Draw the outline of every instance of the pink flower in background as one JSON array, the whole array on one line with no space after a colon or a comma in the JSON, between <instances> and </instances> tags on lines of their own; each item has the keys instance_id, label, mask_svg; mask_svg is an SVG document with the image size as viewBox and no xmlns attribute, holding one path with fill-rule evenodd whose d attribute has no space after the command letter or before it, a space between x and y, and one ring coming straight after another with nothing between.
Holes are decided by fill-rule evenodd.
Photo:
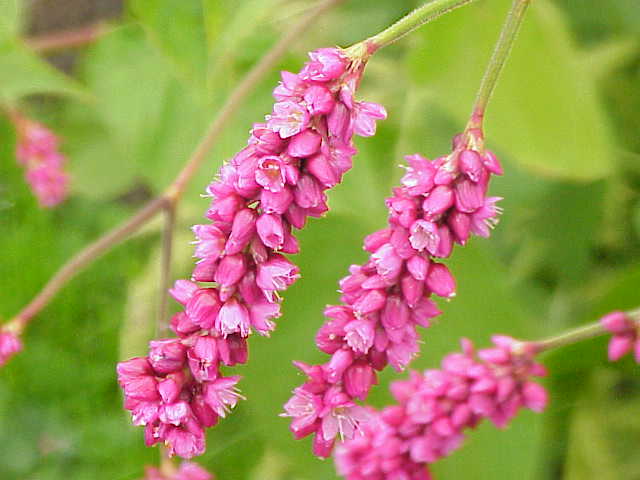
<instances>
[{"instance_id":1,"label":"pink flower in background","mask_svg":"<svg viewBox=\"0 0 640 480\"><path fill-rule=\"evenodd\" d=\"M43 207L54 207L63 201L67 195L69 178L64 170L65 158L59 151L59 140L55 134L44 126L19 114L12 115L17 131L17 141L16 156L19 164L25 167L25 177L39 203Z\"/></svg>"},{"instance_id":2,"label":"pink flower in background","mask_svg":"<svg viewBox=\"0 0 640 480\"><path fill-rule=\"evenodd\" d=\"M6 364L14 355L22 350L22 343L18 335L7 329L0 327L0 367Z\"/></svg>"},{"instance_id":3,"label":"pink flower in background","mask_svg":"<svg viewBox=\"0 0 640 480\"><path fill-rule=\"evenodd\" d=\"M606 315L600 319L601 325L608 331L613 334L608 345L608 357L610 361L617 361L629 353L633 353L636 363L640 363L640 341L638 333L638 326L627 313L620 311L615 311Z\"/></svg>"},{"instance_id":4,"label":"pink flower in background","mask_svg":"<svg viewBox=\"0 0 640 480\"><path fill-rule=\"evenodd\" d=\"M475 428L482 420L489 419L499 428L504 428L523 407L540 413L547 405L547 394L543 387L531 379L546 374L544 367L535 362L535 350L531 345L505 336L493 336L494 347L476 353L470 341L462 340L462 352L449 354L443 359L441 368L411 373L409 379L391 383L391 391L398 404L387 407L372 415L374 420L361 427L361 434L337 447L335 459L338 473L349 480L384 480L393 478L417 480L431 479L427 465L449 455L463 444L466 429Z\"/></svg>"},{"instance_id":5,"label":"pink flower in background","mask_svg":"<svg viewBox=\"0 0 640 480\"><path fill-rule=\"evenodd\" d=\"M440 310L431 298L432 294L448 299L455 295L455 281L449 269L436 259L449 257L455 243L464 245L472 233L487 237L501 210L494 205L499 198L486 196L491 173L501 173L501 168L493 153L484 150L482 131L471 129L455 138L453 153L431 161L417 154L406 157L408 162L401 184L386 201L389 212L388 227L365 237L364 249L370 253L370 259L363 265L352 265L349 269L350 274L340 281L341 306L327 306L324 313L327 320L316 336L316 347L332 356L327 363L310 367L297 364L309 377L308 381L294 390L294 396L285 406L284 416L292 417L291 429L297 439L315 433L314 452L320 456L329 456L335 437L350 438L367 422L367 417L358 413L354 400L365 400L371 387L377 383L376 373L390 364L397 371L402 371L419 351L417 326L427 327ZM357 107L356 131L374 133L369 121L378 115L376 107L368 104ZM338 429L325 427L331 418L340 418L347 428Z\"/></svg>"},{"instance_id":6,"label":"pink flower in background","mask_svg":"<svg viewBox=\"0 0 640 480\"><path fill-rule=\"evenodd\" d=\"M179 467L176 471L169 473L164 473L159 469L155 467L145 467L145 476L143 480L214 480L214 476L208 472L202 467L194 463L185 461L181 463Z\"/></svg>"},{"instance_id":7,"label":"pink flower in background","mask_svg":"<svg viewBox=\"0 0 640 480\"><path fill-rule=\"evenodd\" d=\"M351 158L356 152L352 140L354 134L369 136L375 132L375 120L387 117L382 106L355 101L353 94L364 67L363 61L352 62L340 49L321 49L310 54L311 59L298 75L282 71L282 81L274 91L276 103L264 123L254 124L247 146L221 167L218 177L206 188L212 202L206 216L210 223L194 226L197 262L190 281L178 280L170 292L185 309L173 317L171 327L179 338L151 341L148 357L129 360L118 365L118 377L125 394L125 408L131 411L134 424L145 426L146 445L164 442L171 453L187 458L202 454L205 448L205 428L213 426L233 408L242 397L236 387L240 377L224 375L219 368L246 362L248 356L246 338L254 332L267 336L275 329L274 319L280 316L280 294L299 278L299 268L284 255L298 253L299 247L292 230L303 228L308 217L320 217L328 210L326 191L340 182L344 173L351 168ZM349 437L362 416L359 408L338 391L330 411L322 414L328 437L339 431ZM366 374L350 373L360 390Z\"/></svg>"}]
</instances>

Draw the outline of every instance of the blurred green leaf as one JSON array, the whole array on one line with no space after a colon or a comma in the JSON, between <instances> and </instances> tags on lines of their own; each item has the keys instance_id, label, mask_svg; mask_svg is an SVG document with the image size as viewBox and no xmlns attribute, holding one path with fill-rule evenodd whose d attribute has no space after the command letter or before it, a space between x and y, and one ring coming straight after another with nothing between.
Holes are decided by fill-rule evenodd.
<instances>
[{"instance_id":1,"label":"blurred green leaf","mask_svg":"<svg viewBox=\"0 0 640 480\"><path fill-rule=\"evenodd\" d=\"M84 101L92 101L91 97L82 85L52 67L29 50L17 40L0 38L0 98L9 103L14 103L23 97L34 94L51 93L71 96Z\"/></svg>"},{"instance_id":2,"label":"blurred green leaf","mask_svg":"<svg viewBox=\"0 0 640 480\"><path fill-rule=\"evenodd\" d=\"M0 39L16 36L19 33L22 20L23 12L24 2L20 0L3 0L0 4Z\"/></svg>"},{"instance_id":3,"label":"blurred green leaf","mask_svg":"<svg viewBox=\"0 0 640 480\"><path fill-rule=\"evenodd\" d=\"M577 52L560 13L549 1L533 2L491 103L486 120L489 144L507 152L516 161L537 173L557 177L579 180L595 179L608 174L612 167L610 127L597 99L594 79L576 58ZM476 4L451 14L421 32L421 41L410 55L409 63L413 80L419 85L426 85L437 90L436 101L454 113L461 127L471 108L473 98L503 20L495 5L500 4L506 13L508 0ZM477 79L477 83L465 81L470 78Z\"/></svg>"},{"instance_id":4,"label":"blurred green leaf","mask_svg":"<svg viewBox=\"0 0 640 480\"><path fill-rule=\"evenodd\" d=\"M193 83L202 86L206 69L206 40L204 27L202 6L199 1L167 0L134 0L129 3L129 7L133 13L140 21L147 31L152 41L175 69L180 78L188 83Z\"/></svg>"}]
</instances>

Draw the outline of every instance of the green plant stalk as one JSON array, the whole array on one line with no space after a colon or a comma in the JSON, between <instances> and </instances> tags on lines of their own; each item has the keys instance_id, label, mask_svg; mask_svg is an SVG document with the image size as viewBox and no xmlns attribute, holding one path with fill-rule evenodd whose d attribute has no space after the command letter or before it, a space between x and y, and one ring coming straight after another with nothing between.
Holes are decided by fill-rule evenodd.
<instances>
[{"instance_id":1,"label":"green plant stalk","mask_svg":"<svg viewBox=\"0 0 640 480\"><path fill-rule=\"evenodd\" d=\"M361 42L368 45L371 52L391 44L422 25L435 19L455 9L476 0L433 0L413 11L383 31Z\"/></svg>"},{"instance_id":2,"label":"green plant stalk","mask_svg":"<svg viewBox=\"0 0 640 480\"><path fill-rule=\"evenodd\" d=\"M501 72L511 51L521 25L528 6L531 0L514 0L512 4L489 62L481 82L473 108L468 128L481 128L484 114Z\"/></svg>"},{"instance_id":3,"label":"green plant stalk","mask_svg":"<svg viewBox=\"0 0 640 480\"><path fill-rule=\"evenodd\" d=\"M541 352L563 347L577 343L610 333L598 322L593 323L570 330L561 334L538 341L526 342L534 346L536 352ZM628 312L629 317L640 326L640 309L636 309Z\"/></svg>"}]
</instances>

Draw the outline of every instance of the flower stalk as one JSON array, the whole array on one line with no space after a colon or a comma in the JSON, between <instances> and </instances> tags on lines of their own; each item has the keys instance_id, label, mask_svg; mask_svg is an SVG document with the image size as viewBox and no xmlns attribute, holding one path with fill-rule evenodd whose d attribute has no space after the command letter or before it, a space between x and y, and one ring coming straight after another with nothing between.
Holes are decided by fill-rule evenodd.
<instances>
[{"instance_id":1,"label":"flower stalk","mask_svg":"<svg viewBox=\"0 0 640 480\"><path fill-rule=\"evenodd\" d=\"M484 114L500 74L510 53L520 28L530 0L514 0L501 31L499 39L495 47L479 88L476 100L473 107L471 117L467 128L481 128Z\"/></svg>"},{"instance_id":2,"label":"flower stalk","mask_svg":"<svg viewBox=\"0 0 640 480\"><path fill-rule=\"evenodd\" d=\"M541 340L532 342L527 342L534 346L536 351L541 352L555 349L574 344L610 333L610 331L600 319L599 321L583 326L567 331L558 335ZM627 317L636 324L636 327L640 327L640 308L626 312Z\"/></svg>"},{"instance_id":3,"label":"flower stalk","mask_svg":"<svg viewBox=\"0 0 640 480\"><path fill-rule=\"evenodd\" d=\"M354 48L361 44L367 45L371 53L396 41L417 28L445 14L475 0L433 0L416 9L383 31L355 45Z\"/></svg>"}]
</instances>

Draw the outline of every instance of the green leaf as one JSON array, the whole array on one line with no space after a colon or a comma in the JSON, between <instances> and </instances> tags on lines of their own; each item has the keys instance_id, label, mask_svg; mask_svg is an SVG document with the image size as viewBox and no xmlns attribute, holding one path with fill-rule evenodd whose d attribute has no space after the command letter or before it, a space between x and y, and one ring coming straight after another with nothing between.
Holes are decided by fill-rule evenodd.
<instances>
[{"instance_id":1,"label":"green leaf","mask_svg":"<svg viewBox=\"0 0 640 480\"><path fill-rule=\"evenodd\" d=\"M81 66L81 74L96 97L95 113L79 112L69 118L68 129L78 135L70 142L70 157L76 152L80 160L72 162L83 192L95 196L114 195L135 182L145 182L157 190L166 187L184 163L195 146L204 124L205 107L198 103L198 99L173 76L168 65L148 43L138 27L131 26L118 29L106 36L88 53ZM110 182L100 181L106 177Z\"/></svg>"},{"instance_id":2,"label":"green leaf","mask_svg":"<svg viewBox=\"0 0 640 480\"><path fill-rule=\"evenodd\" d=\"M16 40L10 39L2 40L0 37L0 98L7 102L14 103L21 98L29 95L47 93L66 95L85 101L91 101L92 99L83 86L71 78L59 72L26 48L23 44Z\"/></svg>"},{"instance_id":3,"label":"green leaf","mask_svg":"<svg viewBox=\"0 0 640 480\"><path fill-rule=\"evenodd\" d=\"M206 51L206 41L201 3L197 1L169 0L135 0L128 3L132 12L140 21L154 44L174 68L179 77L188 83L203 84L207 58Z\"/></svg>"},{"instance_id":4,"label":"green leaf","mask_svg":"<svg viewBox=\"0 0 640 480\"><path fill-rule=\"evenodd\" d=\"M3 0L0 4L0 39L15 36L19 33L22 19L24 2L20 0Z\"/></svg>"},{"instance_id":5,"label":"green leaf","mask_svg":"<svg viewBox=\"0 0 640 480\"><path fill-rule=\"evenodd\" d=\"M550 2L543 0L532 3L488 110L486 122L488 142L491 147L508 153L516 162L539 174L575 180L587 180L599 178L610 173L614 159L609 125L599 102L593 76L581 62L562 15ZM480 3L454 12L423 31L418 47L413 50L409 61L413 80L420 86L426 85L435 90L437 102L453 113L462 127L469 112L484 69L498 35L503 16L497 13L507 11L508 0ZM477 82L468 82L468 78L476 78Z\"/></svg>"}]
</instances>

